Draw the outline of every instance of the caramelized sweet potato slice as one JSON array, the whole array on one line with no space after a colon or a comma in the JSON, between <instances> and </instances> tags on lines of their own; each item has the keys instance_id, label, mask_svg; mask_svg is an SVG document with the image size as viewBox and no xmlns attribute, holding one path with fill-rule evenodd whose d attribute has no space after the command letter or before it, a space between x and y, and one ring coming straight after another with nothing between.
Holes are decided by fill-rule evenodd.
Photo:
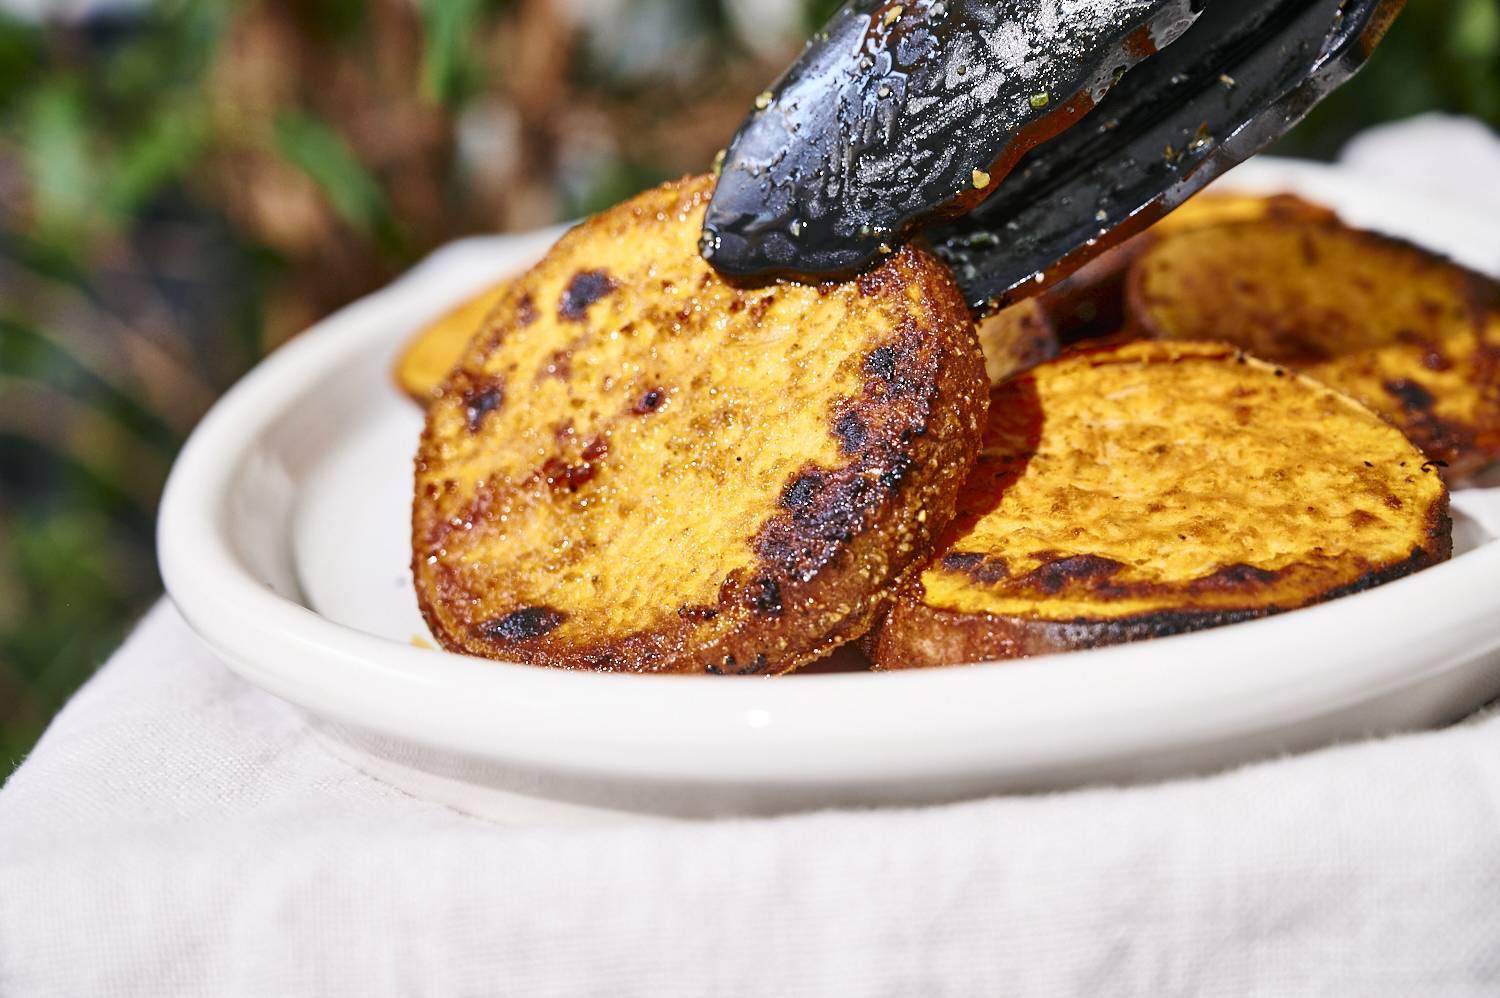
<instances>
[{"instance_id":1,"label":"caramelized sweet potato slice","mask_svg":"<svg viewBox=\"0 0 1500 998\"><path fill-rule=\"evenodd\" d=\"M902 249L856 281L732 286L697 254L698 233L713 180L703 177L665 185L605 212L568 233L533 270L517 279L430 407L417 459L413 525L413 568L419 600L432 632L447 649L520 662L593 670L753 674L792 671L868 630L902 575L919 563L944 524L977 450L988 394L980 350L966 304L946 268L917 248Z\"/></svg>"},{"instance_id":2,"label":"caramelized sweet potato slice","mask_svg":"<svg viewBox=\"0 0 1500 998\"><path fill-rule=\"evenodd\" d=\"M1265 359L1297 369L1355 397L1401 428L1432 460L1445 462L1448 480L1457 481L1500 456L1500 284L1409 244L1330 223L1265 219L1190 231L1160 240L1132 268L1127 295L1131 329L1139 335L1168 339L1217 339L1231 342Z\"/></svg>"},{"instance_id":3,"label":"caramelized sweet potato slice","mask_svg":"<svg viewBox=\"0 0 1500 998\"><path fill-rule=\"evenodd\" d=\"M1132 263L1163 238L1198 229L1237 222L1272 219L1336 222L1334 211L1291 194L1256 195L1210 192L1189 199L1146 231L1096 257L1037 298L1054 327L1059 342L1065 345L1115 333L1125 322L1125 277Z\"/></svg>"},{"instance_id":4,"label":"caramelized sweet potato slice","mask_svg":"<svg viewBox=\"0 0 1500 998\"><path fill-rule=\"evenodd\" d=\"M959 499L959 513L921 574L907 583L867 647L878 669L910 668L1014 658L1163 636L1281 612L1368 588L1448 558L1452 544L1446 490L1435 468L1397 431L1357 402L1325 386L1220 344L1140 342L1066 354L996 388L980 460Z\"/></svg>"}]
</instances>

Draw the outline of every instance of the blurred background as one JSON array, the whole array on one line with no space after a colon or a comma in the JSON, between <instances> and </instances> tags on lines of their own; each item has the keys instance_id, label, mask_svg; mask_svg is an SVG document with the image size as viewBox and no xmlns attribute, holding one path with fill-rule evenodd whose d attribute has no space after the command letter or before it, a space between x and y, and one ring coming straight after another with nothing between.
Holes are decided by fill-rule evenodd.
<instances>
[{"instance_id":1,"label":"blurred background","mask_svg":"<svg viewBox=\"0 0 1500 998\"><path fill-rule=\"evenodd\" d=\"M153 554L153 516L173 453L214 398L268 351L335 308L383 284L442 242L473 233L527 229L593 211L666 178L706 168L754 98L837 4L823 0L167 0L0 0L0 780L21 760L50 717L161 592ZM1328 158L1358 129L1434 109L1472 115L1500 129L1500 0L1413 0L1363 74L1319 108L1277 152Z\"/></svg>"}]
</instances>

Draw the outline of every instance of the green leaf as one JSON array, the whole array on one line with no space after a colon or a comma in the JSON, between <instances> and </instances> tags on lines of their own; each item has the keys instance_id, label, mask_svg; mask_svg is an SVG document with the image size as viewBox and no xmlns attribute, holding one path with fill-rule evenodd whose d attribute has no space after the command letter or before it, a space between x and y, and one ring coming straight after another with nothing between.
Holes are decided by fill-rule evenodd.
<instances>
[{"instance_id":1,"label":"green leaf","mask_svg":"<svg viewBox=\"0 0 1500 998\"><path fill-rule=\"evenodd\" d=\"M422 73L422 90L428 98L442 107L451 108L461 105L472 94L479 84L482 74L474 55L472 39L480 29L484 11L484 0L422 0L421 12L424 31Z\"/></svg>"},{"instance_id":2,"label":"green leaf","mask_svg":"<svg viewBox=\"0 0 1500 998\"><path fill-rule=\"evenodd\" d=\"M286 112L277 117L274 127L274 143L280 155L309 178L315 184L339 217L355 231L374 240L388 251L399 252L403 239L382 189L344 140L332 127L307 112Z\"/></svg>"},{"instance_id":3,"label":"green leaf","mask_svg":"<svg viewBox=\"0 0 1500 998\"><path fill-rule=\"evenodd\" d=\"M207 130L196 109L191 107L169 107L160 112L139 131L128 137L111 162L103 193L105 204L120 221L126 222L165 188L189 171L206 145Z\"/></svg>"},{"instance_id":4,"label":"green leaf","mask_svg":"<svg viewBox=\"0 0 1500 998\"><path fill-rule=\"evenodd\" d=\"M1477 61L1488 61L1493 66L1500 61L1500 4L1493 0L1457 0L1452 16L1449 47L1455 57Z\"/></svg>"},{"instance_id":5,"label":"green leaf","mask_svg":"<svg viewBox=\"0 0 1500 998\"><path fill-rule=\"evenodd\" d=\"M160 416L126 393L102 380L51 339L22 321L0 314L0 374L47 385L95 407L134 436L166 454L174 452L179 442L176 433Z\"/></svg>"},{"instance_id":6,"label":"green leaf","mask_svg":"<svg viewBox=\"0 0 1500 998\"><path fill-rule=\"evenodd\" d=\"M41 31L34 25L23 22L7 14L0 14L0 109L8 108L16 97L25 92L27 84L34 81L40 68L43 40Z\"/></svg>"},{"instance_id":7,"label":"green leaf","mask_svg":"<svg viewBox=\"0 0 1500 998\"><path fill-rule=\"evenodd\" d=\"M802 7L802 21L806 32L810 35L822 27L829 19L840 5L840 0L804 0Z\"/></svg>"},{"instance_id":8,"label":"green leaf","mask_svg":"<svg viewBox=\"0 0 1500 998\"><path fill-rule=\"evenodd\" d=\"M34 199L37 227L59 241L79 237L97 216L95 161L90 149L89 125L83 89L72 77L58 77L38 87L24 104L19 123L20 142Z\"/></svg>"}]
</instances>

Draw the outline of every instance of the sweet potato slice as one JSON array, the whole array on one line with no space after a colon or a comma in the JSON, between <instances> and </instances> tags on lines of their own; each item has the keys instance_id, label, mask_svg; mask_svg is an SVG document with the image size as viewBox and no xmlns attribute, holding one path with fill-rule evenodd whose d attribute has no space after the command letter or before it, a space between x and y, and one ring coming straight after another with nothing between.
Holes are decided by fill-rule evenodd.
<instances>
[{"instance_id":1,"label":"sweet potato slice","mask_svg":"<svg viewBox=\"0 0 1500 998\"><path fill-rule=\"evenodd\" d=\"M1128 283L1130 327L1141 336L1176 339L1217 339L1231 342L1263 358L1302 371L1359 399L1403 430L1433 460L1446 462L1448 479L1457 481L1500 456L1500 284L1406 243L1335 224L1278 220L1241 223L1187 232L1160 241L1135 263Z\"/></svg>"},{"instance_id":2,"label":"sweet potato slice","mask_svg":"<svg viewBox=\"0 0 1500 998\"><path fill-rule=\"evenodd\" d=\"M1253 195L1211 191L1189 199L1144 232L1096 257L1036 298L1049 320L1060 343L1066 345L1114 333L1125 323L1125 281L1130 265L1160 240L1172 235L1218 225L1266 219L1334 221L1338 218L1332 210L1291 194Z\"/></svg>"},{"instance_id":3,"label":"sweet potato slice","mask_svg":"<svg viewBox=\"0 0 1500 998\"><path fill-rule=\"evenodd\" d=\"M1057 333L1045 308L1035 299L1026 299L985 318L978 323L978 337L985 362L986 372L991 384L995 385L1056 355L1059 348Z\"/></svg>"},{"instance_id":4,"label":"sweet potato slice","mask_svg":"<svg viewBox=\"0 0 1500 998\"><path fill-rule=\"evenodd\" d=\"M403 392L420 405L426 406L432 401L443 381L457 364L469 343L481 328L485 318L507 291L511 281L505 280L496 283L452 309L416 333L409 341L398 357L393 370L394 379Z\"/></svg>"},{"instance_id":5,"label":"sweet potato slice","mask_svg":"<svg viewBox=\"0 0 1500 998\"><path fill-rule=\"evenodd\" d=\"M745 674L786 672L812 661L870 628L895 582L920 561L952 514L953 502L977 450L989 392L972 320L949 272L922 250L903 248L870 273L847 283L732 286L704 263L696 250L700 226L713 181L701 176L651 190L576 227L533 270L517 279L430 407L417 459L413 525L413 568L420 604L433 634L450 650L527 663L595 670Z\"/></svg>"},{"instance_id":6,"label":"sweet potato slice","mask_svg":"<svg viewBox=\"0 0 1500 998\"><path fill-rule=\"evenodd\" d=\"M1132 641L1210 627L1300 607L1377 585L1448 558L1452 542L1445 487L1435 468L1396 430L1347 395L1219 344L1138 342L1066 354L1002 385L993 392L984 448L959 500L958 515L920 575L906 584L868 647L877 668L896 669L1004 659Z\"/></svg>"}]
</instances>

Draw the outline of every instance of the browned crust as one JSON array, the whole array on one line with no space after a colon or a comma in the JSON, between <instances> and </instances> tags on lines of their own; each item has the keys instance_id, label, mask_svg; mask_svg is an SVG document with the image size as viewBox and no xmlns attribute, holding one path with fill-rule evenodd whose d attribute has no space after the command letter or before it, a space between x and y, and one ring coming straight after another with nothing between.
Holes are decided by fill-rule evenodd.
<instances>
[{"instance_id":1,"label":"browned crust","mask_svg":"<svg viewBox=\"0 0 1500 998\"><path fill-rule=\"evenodd\" d=\"M907 320L864 356L862 394L833 405L829 427L848 442L848 461L834 468L805 465L787 473L778 508L768 509L754 540L754 570L732 572L723 580L715 606L680 606L674 623L595 642L565 644L550 637L566 613L549 608L519 607L507 615L482 621L466 616L473 596L439 556L442 529L424 511L439 495L419 492L413 510L413 571L421 610L433 634L449 650L531 664L604 671L758 674L790 671L863 634L873 625L895 584L924 559L937 532L951 519L956 495L975 457L988 401L988 384L966 301L946 268L921 249L905 247L858 281L862 295L903 299L913 288L935 314L929 326ZM712 185L702 178L687 178L658 190L688 200L705 201ZM466 361L443 390L447 394L472 392ZM418 467L439 448L430 416L418 455ZM470 360L499 342L495 335L475 340ZM735 289L741 300L753 303L753 290ZM480 501L475 516L487 513Z\"/></svg>"},{"instance_id":2,"label":"browned crust","mask_svg":"<svg viewBox=\"0 0 1500 998\"><path fill-rule=\"evenodd\" d=\"M1410 377L1386 384L1384 395L1352 393L1385 419L1403 431L1424 454L1441 465L1444 480L1459 483L1500 457L1500 283L1412 242L1346 225L1336 218L1274 214L1267 218L1226 224L1221 228L1251 233L1265 225L1299 226L1336 232L1357 247L1366 246L1377 252L1405 254L1413 264L1446 269L1455 282L1459 299L1472 316L1477 340L1474 356L1474 390L1490 395L1489 419L1472 425L1444 418L1432 409L1436 398L1423 385L1423 364L1414 360ZM1125 337L1172 339L1174 335L1159 322L1152 300L1144 288L1151 251L1175 236L1191 237L1197 230L1186 230L1153 241L1132 257L1124 286ZM1303 371L1310 357L1317 359L1316 332L1307 337L1310 355L1281 354L1245 343L1238 344L1261 358ZM1355 315L1366 306L1351 303L1351 312ZM1223 330L1215 326L1213 336L1227 339ZM1400 280L1406 270L1392 276Z\"/></svg>"},{"instance_id":3,"label":"browned crust","mask_svg":"<svg viewBox=\"0 0 1500 998\"><path fill-rule=\"evenodd\" d=\"M1296 603L1255 605L1255 593L1260 586L1252 580L1240 584L1246 603L1238 609L1203 609L1186 602L1179 608L1116 618L1081 618L1060 621L1031 617L957 612L935 608L923 602L920 581L906 584L882 624L862 645L876 669L893 670L1005 660L1088 649L1181 634L1269 616L1365 591L1447 560L1451 555L1451 524L1447 491L1427 513L1427 543L1413 548L1409 557L1398 564L1372 568L1353 582L1316 594Z\"/></svg>"}]
</instances>

